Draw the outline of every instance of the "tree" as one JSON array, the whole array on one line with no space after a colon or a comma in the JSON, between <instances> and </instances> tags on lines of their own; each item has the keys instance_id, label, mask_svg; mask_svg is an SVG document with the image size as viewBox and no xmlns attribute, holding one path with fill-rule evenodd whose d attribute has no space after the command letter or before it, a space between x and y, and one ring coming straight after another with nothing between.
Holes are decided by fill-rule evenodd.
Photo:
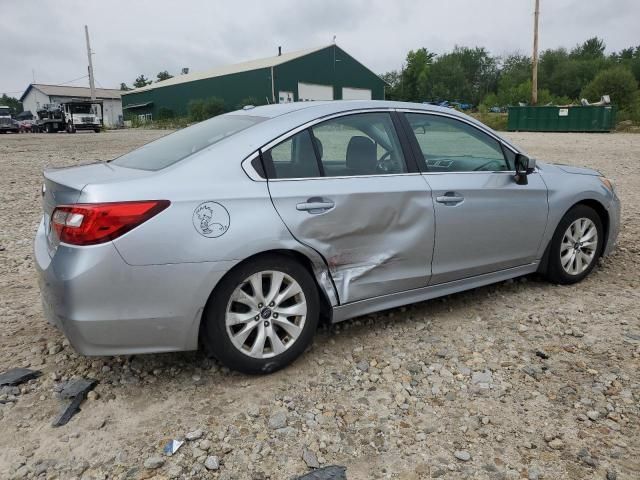
<instances>
[{"instance_id":1,"label":"tree","mask_svg":"<svg viewBox=\"0 0 640 480\"><path fill-rule=\"evenodd\" d=\"M638 94L638 87L634 76L629 69L622 66L616 66L598 73L592 81L582 90L581 95L586 98L592 101L596 101L600 99L602 95L610 95L612 103L618 106L622 109L629 108L634 102Z\"/></svg>"},{"instance_id":2,"label":"tree","mask_svg":"<svg viewBox=\"0 0 640 480\"><path fill-rule=\"evenodd\" d=\"M159 82L173 78L173 76L169 74L167 70L163 71L162 71L157 74L157 78L156 83Z\"/></svg>"},{"instance_id":3,"label":"tree","mask_svg":"<svg viewBox=\"0 0 640 480\"><path fill-rule=\"evenodd\" d=\"M151 84L152 82L153 81L147 79L144 75L145 74L141 74L141 75L137 77L133 83L134 88L140 88Z\"/></svg>"},{"instance_id":4,"label":"tree","mask_svg":"<svg viewBox=\"0 0 640 480\"><path fill-rule=\"evenodd\" d=\"M127 83L122 82L120 85L120 90L123 91L128 91L132 89L125 84Z\"/></svg>"},{"instance_id":5,"label":"tree","mask_svg":"<svg viewBox=\"0 0 640 480\"><path fill-rule=\"evenodd\" d=\"M189 103L189 116L192 121L199 122L224 113L224 101L216 97L210 97L206 99L191 100Z\"/></svg>"},{"instance_id":6,"label":"tree","mask_svg":"<svg viewBox=\"0 0 640 480\"><path fill-rule=\"evenodd\" d=\"M400 78L400 89L399 94L404 100L411 101L424 101L426 98L427 79L429 75L429 70L435 56L436 55L425 48L421 48L415 51L409 51L406 58L406 65L402 71Z\"/></svg>"},{"instance_id":7,"label":"tree","mask_svg":"<svg viewBox=\"0 0 640 480\"><path fill-rule=\"evenodd\" d=\"M570 55L575 58L582 59L596 59L604 57L604 53L606 46L603 40L596 37L592 37L581 44L577 46L572 50Z\"/></svg>"},{"instance_id":8,"label":"tree","mask_svg":"<svg viewBox=\"0 0 640 480\"><path fill-rule=\"evenodd\" d=\"M404 100L401 89L402 89L402 82L401 73L397 70L394 70L387 72L380 75L380 78L386 82L385 91L385 98L388 100L397 100L401 101Z\"/></svg>"},{"instance_id":9,"label":"tree","mask_svg":"<svg viewBox=\"0 0 640 480\"><path fill-rule=\"evenodd\" d=\"M23 112L23 107L21 102L17 98L8 96L5 92L0 99L0 105L7 106L11 108L13 114L17 114Z\"/></svg>"}]
</instances>

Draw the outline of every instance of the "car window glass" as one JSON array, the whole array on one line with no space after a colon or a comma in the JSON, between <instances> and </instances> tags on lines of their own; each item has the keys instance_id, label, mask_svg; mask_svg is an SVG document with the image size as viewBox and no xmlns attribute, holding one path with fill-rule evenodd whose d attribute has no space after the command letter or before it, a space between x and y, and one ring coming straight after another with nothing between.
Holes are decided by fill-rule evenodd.
<instances>
[{"instance_id":1,"label":"car window glass","mask_svg":"<svg viewBox=\"0 0 640 480\"><path fill-rule=\"evenodd\" d=\"M159 170L175 163L238 132L265 120L265 118L246 115L221 115L183 129L154 141L113 160L114 165L130 168L153 171Z\"/></svg>"},{"instance_id":2,"label":"car window glass","mask_svg":"<svg viewBox=\"0 0 640 480\"><path fill-rule=\"evenodd\" d=\"M317 151L320 157L325 177L337 176L374 175L403 173L407 171L406 164L399 141L389 113L364 113L338 117L311 127Z\"/></svg>"},{"instance_id":3,"label":"car window glass","mask_svg":"<svg viewBox=\"0 0 640 480\"><path fill-rule=\"evenodd\" d=\"M426 170L432 172L501 171L510 170L499 142L471 125L457 120L441 116L433 115L407 113L406 117L414 133L424 159Z\"/></svg>"},{"instance_id":4,"label":"car window glass","mask_svg":"<svg viewBox=\"0 0 640 480\"><path fill-rule=\"evenodd\" d=\"M321 176L310 134L308 130L304 130L272 148L265 153L265 159L271 166L273 170L272 178L308 178Z\"/></svg>"}]
</instances>

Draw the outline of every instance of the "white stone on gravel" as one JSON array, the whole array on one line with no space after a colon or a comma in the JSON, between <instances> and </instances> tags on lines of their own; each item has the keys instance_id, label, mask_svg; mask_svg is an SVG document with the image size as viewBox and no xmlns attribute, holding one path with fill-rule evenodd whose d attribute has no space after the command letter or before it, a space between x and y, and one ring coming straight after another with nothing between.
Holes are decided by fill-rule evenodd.
<instances>
[{"instance_id":1,"label":"white stone on gravel","mask_svg":"<svg viewBox=\"0 0 640 480\"><path fill-rule=\"evenodd\" d=\"M218 470L219 468L219 460L217 456L208 456L204 463L205 468L208 470Z\"/></svg>"}]
</instances>

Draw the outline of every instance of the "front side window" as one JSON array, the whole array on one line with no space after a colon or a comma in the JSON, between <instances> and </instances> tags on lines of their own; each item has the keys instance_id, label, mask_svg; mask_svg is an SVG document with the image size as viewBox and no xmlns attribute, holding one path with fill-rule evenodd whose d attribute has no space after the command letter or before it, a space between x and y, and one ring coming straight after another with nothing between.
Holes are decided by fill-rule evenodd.
<instances>
[{"instance_id":1,"label":"front side window","mask_svg":"<svg viewBox=\"0 0 640 480\"><path fill-rule=\"evenodd\" d=\"M430 172L460 172L483 171L506 171L510 169L499 142L476 128L461 121L442 116L423 114L406 113L406 117L417 141L424 160L423 170Z\"/></svg>"}]
</instances>

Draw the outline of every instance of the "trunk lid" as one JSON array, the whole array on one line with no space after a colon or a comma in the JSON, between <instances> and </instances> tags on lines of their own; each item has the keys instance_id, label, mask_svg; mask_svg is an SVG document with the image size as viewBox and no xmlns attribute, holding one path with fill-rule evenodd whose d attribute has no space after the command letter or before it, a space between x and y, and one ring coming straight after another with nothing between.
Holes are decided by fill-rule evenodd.
<instances>
[{"instance_id":1,"label":"trunk lid","mask_svg":"<svg viewBox=\"0 0 640 480\"><path fill-rule=\"evenodd\" d=\"M44 216L44 224L50 256L54 254L58 241L52 233L51 224L51 215L56 206L77 204L83 190L88 184L110 183L148 175L154 172L138 170L115 166L105 162L69 167L45 169L43 174L44 178L42 189L42 204Z\"/></svg>"}]
</instances>

